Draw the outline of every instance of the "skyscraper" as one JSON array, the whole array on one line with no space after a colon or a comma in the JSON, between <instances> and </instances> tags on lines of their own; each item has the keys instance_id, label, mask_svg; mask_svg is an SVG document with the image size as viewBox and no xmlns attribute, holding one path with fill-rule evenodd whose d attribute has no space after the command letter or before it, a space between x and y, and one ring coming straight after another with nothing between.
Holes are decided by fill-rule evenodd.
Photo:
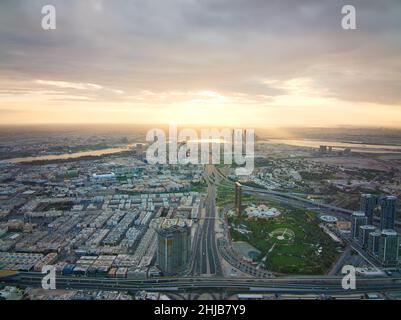
<instances>
[{"instance_id":1,"label":"skyscraper","mask_svg":"<svg viewBox=\"0 0 401 320\"><path fill-rule=\"evenodd\" d=\"M381 198L380 202L381 210L381 222L380 226L381 230L388 229L394 229L395 224L396 202L397 198L394 196L386 196L382 198Z\"/></svg>"},{"instance_id":2,"label":"skyscraper","mask_svg":"<svg viewBox=\"0 0 401 320\"><path fill-rule=\"evenodd\" d=\"M157 264L162 271L164 275L169 275L176 274L183 271L186 268L190 258L191 242L191 222L185 219L180 219L163 219L160 224L157 230L158 237L157 258Z\"/></svg>"},{"instance_id":3,"label":"skyscraper","mask_svg":"<svg viewBox=\"0 0 401 320\"><path fill-rule=\"evenodd\" d=\"M374 210L377 204L377 198L375 195L369 194L362 194L360 200L360 211L364 212L367 218L367 222L370 226L371 225L373 224Z\"/></svg>"},{"instance_id":4,"label":"skyscraper","mask_svg":"<svg viewBox=\"0 0 401 320\"><path fill-rule=\"evenodd\" d=\"M399 246L399 237L396 231L392 230L382 230L379 242L378 255L379 259L383 266L396 266L398 262Z\"/></svg>"},{"instance_id":5,"label":"skyscraper","mask_svg":"<svg viewBox=\"0 0 401 320\"><path fill-rule=\"evenodd\" d=\"M352 227L351 230L351 235L354 239L358 238L360 229L360 226L368 224L367 223L367 219L364 212L358 211L354 211L351 218Z\"/></svg>"},{"instance_id":6,"label":"skyscraper","mask_svg":"<svg viewBox=\"0 0 401 320\"><path fill-rule=\"evenodd\" d=\"M376 227L372 225L363 225L359 227L359 232L358 239L360 243L363 248L367 248L368 246L368 242L369 234L375 231L376 229Z\"/></svg>"},{"instance_id":7,"label":"skyscraper","mask_svg":"<svg viewBox=\"0 0 401 320\"><path fill-rule=\"evenodd\" d=\"M235 208L237 216L240 216L241 212L241 198L242 194L241 185L239 182L236 182L235 185Z\"/></svg>"},{"instance_id":8,"label":"skyscraper","mask_svg":"<svg viewBox=\"0 0 401 320\"><path fill-rule=\"evenodd\" d=\"M368 243L367 250L370 254L374 256L378 255L379 249L379 241L381 236L381 232L378 230L375 231L368 234Z\"/></svg>"}]
</instances>

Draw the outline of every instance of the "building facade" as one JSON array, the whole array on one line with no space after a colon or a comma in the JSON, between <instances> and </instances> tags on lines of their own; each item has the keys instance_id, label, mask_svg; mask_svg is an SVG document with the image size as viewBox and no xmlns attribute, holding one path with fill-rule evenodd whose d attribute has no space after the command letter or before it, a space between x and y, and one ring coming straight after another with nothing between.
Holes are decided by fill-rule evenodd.
<instances>
[{"instance_id":1,"label":"building facade","mask_svg":"<svg viewBox=\"0 0 401 320\"><path fill-rule=\"evenodd\" d=\"M385 196L380 200L381 212L381 222L380 226L381 230L388 229L394 229L395 223L396 206L396 202L397 198L394 196Z\"/></svg>"},{"instance_id":2,"label":"building facade","mask_svg":"<svg viewBox=\"0 0 401 320\"><path fill-rule=\"evenodd\" d=\"M361 195L360 204L360 211L364 212L367 218L367 223L370 225L374 224L373 223L374 214L374 210L377 205L378 200L376 196L371 194L363 194Z\"/></svg>"},{"instance_id":3,"label":"building facade","mask_svg":"<svg viewBox=\"0 0 401 320\"><path fill-rule=\"evenodd\" d=\"M158 242L157 251L157 264L165 276L166 275L172 275L177 274L185 270L188 264L190 258L191 244L191 228L190 223L185 219L163 219L157 230L158 237L157 244Z\"/></svg>"},{"instance_id":4,"label":"building facade","mask_svg":"<svg viewBox=\"0 0 401 320\"><path fill-rule=\"evenodd\" d=\"M383 266L397 266L398 261L399 249L399 237L396 231L392 230L382 230L379 242L378 257Z\"/></svg>"},{"instance_id":5,"label":"building facade","mask_svg":"<svg viewBox=\"0 0 401 320\"><path fill-rule=\"evenodd\" d=\"M369 233L368 238L368 243L367 250L371 255L376 256L378 255L379 249L379 243L381 235L381 232L377 230L378 231L376 231Z\"/></svg>"},{"instance_id":6,"label":"building facade","mask_svg":"<svg viewBox=\"0 0 401 320\"><path fill-rule=\"evenodd\" d=\"M359 211L355 211L352 215L351 220L352 225L351 230L351 234L352 238L357 239L359 235L360 227L360 226L368 224L367 223L367 218L364 212Z\"/></svg>"},{"instance_id":7,"label":"building facade","mask_svg":"<svg viewBox=\"0 0 401 320\"><path fill-rule=\"evenodd\" d=\"M366 249L368 246L369 234L375 231L376 229L376 227L372 225L363 225L359 227L359 229L358 240L363 248Z\"/></svg>"},{"instance_id":8,"label":"building facade","mask_svg":"<svg viewBox=\"0 0 401 320\"><path fill-rule=\"evenodd\" d=\"M236 182L235 185L235 209L237 216L240 216L241 214L241 208L242 202L241 204L242 191L241 187L242 187L240 183L238 182Z\"/></svg>"}]
</instances>

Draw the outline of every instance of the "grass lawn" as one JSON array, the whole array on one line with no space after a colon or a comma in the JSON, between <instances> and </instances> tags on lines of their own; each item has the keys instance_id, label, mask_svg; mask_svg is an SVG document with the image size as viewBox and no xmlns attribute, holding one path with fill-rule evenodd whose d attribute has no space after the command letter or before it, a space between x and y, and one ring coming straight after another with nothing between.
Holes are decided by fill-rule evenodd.
<instances>
[{"instance_id":1,"label":"grass lawn","mask_svg":"<svg viewBox=\"0 0 401 320\"><path fill-rule=\"evenodd\" d=\"M229 222L231 226L231 236L234 241L246 241L262 252L259 260L266 257L264 262L267 269L275 272L287 274L321 274L325 273L337 256L337 245L318 225L316 213L307 210L285 207L279 204L267 201L263 201L266 205L275 207L283 213L276 218L266 219L256 219L248 220L246 216L236 217L230 217ZM233 228L243 225L250 233L243 234Z\"/></svg>"}]
</instances>

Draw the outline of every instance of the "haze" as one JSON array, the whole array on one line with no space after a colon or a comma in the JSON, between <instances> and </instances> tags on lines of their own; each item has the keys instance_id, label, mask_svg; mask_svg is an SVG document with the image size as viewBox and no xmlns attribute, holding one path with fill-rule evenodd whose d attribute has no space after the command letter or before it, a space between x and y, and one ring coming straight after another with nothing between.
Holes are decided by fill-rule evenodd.
<instances>
[{"instance_id":1,"label":"haze","mask_svg":"<svg viewBox=\"0 0 401 320\"><path fill-rule=\"evenodd\" d=\"M273 127L288 126L334 126L339 125L401 127L401 2L396 0L352 0L357 10L357 30L342 30L341 25L341 8L347 1L318 0L288 1L236 0L104 1L54 0L50 2L57 8L57 30L45 31L41 29L41 8L48 2L35 0L0 1L0 124L53 123L182 123Z\"/></svg>"}]
</instances>

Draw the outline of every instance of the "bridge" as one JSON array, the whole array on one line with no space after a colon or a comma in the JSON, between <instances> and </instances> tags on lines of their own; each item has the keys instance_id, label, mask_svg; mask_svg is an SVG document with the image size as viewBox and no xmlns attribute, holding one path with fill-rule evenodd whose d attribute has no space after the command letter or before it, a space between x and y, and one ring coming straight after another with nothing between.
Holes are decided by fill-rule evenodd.
<instances>
[{"instance_id":1,"label":"bridge","mask_svg":"<svg viewBox=\"0 0 401 320\"><path fill-rule=\"evenodd\" d=\"M355 290L344 290L341 285L342 277L336 276L315 276L272 278L234 278L212 277L171 277L140 279L81 277L57 275L56 280L56 288L77 289L114 290L135 291L143 290L152 291L175 291L216 290L216 291L225 290L243 292L286 293L290 293L341 294L365 292L401 291L401 279L394 277L357 277ZM36 272L19 272L21 273L0 279L0 283L27 286L40 287L43 274Z\"/></svg>"},{"instance_id":2,"label":"bridge","mask_svg":"<svg viewBox=\"0 0 401 320\"><path fill-rule=\"evenodd\" d=\"M304 198L293 194L293 193L270 190L262 188L248 186L246 185L242 185L243 192L255 193L259 193L264 194L275 196L282 199L291 200L310 206L317 209L344 215L349 216L356 210L351 210L331 205L330 204L318 203L310 199ZM229 182L234 183L226 177L217 167L214 172L223 181ZM401 228L401 221L397 220L395 223L396 228ZM381 219L375 216L375 221L379 221Z\"/></svg>"}]
</instances>

